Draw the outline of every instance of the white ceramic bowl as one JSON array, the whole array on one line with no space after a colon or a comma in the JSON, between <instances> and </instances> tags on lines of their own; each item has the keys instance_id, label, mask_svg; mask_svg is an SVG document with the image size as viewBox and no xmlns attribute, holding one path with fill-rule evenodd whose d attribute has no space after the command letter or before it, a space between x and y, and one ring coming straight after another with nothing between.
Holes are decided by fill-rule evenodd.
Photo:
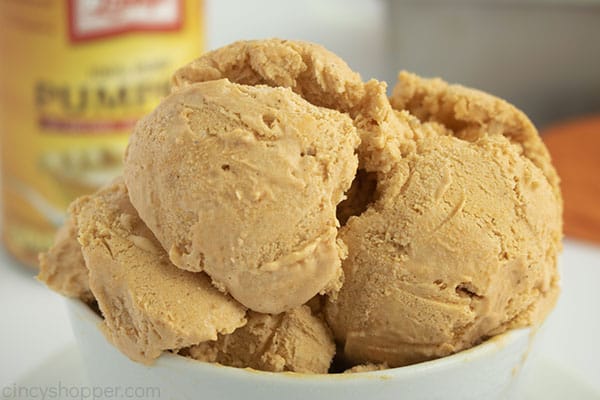
<instances>
[{"instance_id":1,"label":"white ceramic bowl","mask_svg":"<svg viewBox=\"0 0 600 400\"><path fill-rule=\"evenodd\" d=\"M514 396L518 379L530 347L531 329L512 330L473 348L448 357L404 367L378 371L349 374L311 375L288 373L273 373L229 367L201 362L166 352L151 366L145 366L130 360L106 340L97 325L102 321L89 307L78 300L66 300L72 325L92 387L112 390L121 393L122 398L134 398L187 399L232 399L257 400L304 399L317 400L348 399L372 400L387 399L424 400L509 399ZM110 398L121 398L115 394Z\"/></svg>"}]
</instances>

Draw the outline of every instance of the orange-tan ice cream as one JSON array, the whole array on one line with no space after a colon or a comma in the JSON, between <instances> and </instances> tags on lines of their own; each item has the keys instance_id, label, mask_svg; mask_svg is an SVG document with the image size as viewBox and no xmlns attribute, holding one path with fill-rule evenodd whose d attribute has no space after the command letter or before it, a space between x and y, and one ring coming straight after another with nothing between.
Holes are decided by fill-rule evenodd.
<instances>
[{"instance_id":1,"label":"orange-tan ice cream","mask_svg":"<svg viewBox=\"0 0 600 400\"><path fill-rule=\"evenodd\" d=\"M340 286L341 260L345 255L345 247L337 239L336 207L349 187L357 167L356 149L358 136L350 118L337 111L314 106L289 89L234 84L226 79L191 84L171 94L152 114L140 121L132 135L125 160L125 178L132 202L141 217L168 251L171 261L179 267L191 271L205 271L218 287L252 310L270 313L279 313L301 305L318 293L337 290Z\"/></svg>"},{"instance_id":2,"label":"orange-tan ice cream","mask_svg":"<svg viewBox=\"0 0 600 400\"><path fill-rule=\"evenodd\" d=\"M94 195L83 197L71 207L73 217L57 237L54 247L41 257L40 279L62 294L98 303L107 337L132 360L149 363L167 349L200 360L243 368L310 373L327 373L336 349L348 372L362 372L400 366L451 354L512 328L539 325L552 308L560 290L556 266L562 232L562 201L556 173L535 128L524 114L506 102L479 91L402 72L389 100L384 82L364 81L338 57L315 44L272 39L238 42L206 54L178 70L172 78L172 94L136 126L126 153L124 177Z\"/></svg>"},{"instance_id":3,"label":"orange-tan ice cream","mask_svg":"<svg viewBox=\"0 0 600 400\"><path fill-rule=\"evenodd\" d=\"M202 343L185 350L187 355L202 361L215 362L225 365L243 368L248 367L261 370L276 372L327 373L335 351L335 344L330 330L322 319L311 314L309 306L302 306L277 315L262 314L253 312L248 312L248 324L229 335L220 335L217 341Z\"/></svg>"},{"instance_id":4,"label":"orange-tan ice cream","mask_svg":"<svg viewBox=\"0 0 600 400\"><path fill-rule=\"evenodd\" d=\"M388 117L398 119L413 136L415 150L397 159L389 158L389 172L378 173L372 202L361 215L351 217L340 232L340 237L348 247L350 253L344 263L345 283L337 298L330 301L326 309L328 320L338 339L343 343L345 357L355 363L370 362L386 362L391 366L399 366L442 356L470 347L486 338L514 327L540 323L553 306L558 293L557 255L561 246L561 203L554 173L535 130L522 113L506 103L479 92L461 89L461 97L452 102L447 91L458 90L452 86L431 96L430 86L441 82L419 81L421 95L400 101L405 85L414 84L415 76L402 74L392 104L406 109ZM421 115L421 122L409 112ZM487 115L480 120L475 118L480 114Z\"/></svg>"},{"instance_id":5,"label":"orange-tan ice cream","mask_svg":"<svg viewBox=\"0 0 600 400\"><path fill-rule=\"evenodd\" d=\"M140 219L129 201L127 189L120 180L93 195L80 198L69 208L75 217L79 231L78 237L88 270L90 287L104 318L102 329L109 340L133 360L149 363L165 350L181 348L208 340L216 340L218 334L228 334L246 323L245 308L213 287L205 274L184 271L173 266L161 246Z\"/></svg>"},{"instance_id":6,"label":"orange-tan ice cream","mask_svg":"<svg viewBox=\"0 0 600 400\"><path fill-rule=\"evenodd\" d=\"M174 90L195 83L226 78L235 83L251 86L264 85L272 87L282 87L289 88L313 105L350 113L364 100L364 85L359 74L351 70L341 58L319 45L306 42L275 39L266 40L240 41L207 53L175 72L172 81Z\"/></svg>"},{"instance_id":7,"label":"orange-tan ice cream","mask_svg":"<svg viewBox=\"0 0 600 400\"><path fill-rule=\"evenodd\" d=\"M54 290L68 297L79 298L86 302L93 301L93 295L90 290L89 285L88 271L77 238L77 228L75 218L69 216L65 223L56 233L54 244L47 252L40 254L39 259L39 269L38 279Z\"/></svg>"}]
</instances>

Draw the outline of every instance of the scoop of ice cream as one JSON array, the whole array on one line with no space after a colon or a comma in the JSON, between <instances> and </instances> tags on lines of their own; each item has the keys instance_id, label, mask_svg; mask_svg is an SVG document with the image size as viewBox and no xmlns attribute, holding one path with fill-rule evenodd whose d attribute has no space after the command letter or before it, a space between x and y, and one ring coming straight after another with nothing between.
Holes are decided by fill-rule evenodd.
<instances>
[{"instance_id":1,"label":"scoop of ice cream","mask_svg":"<svg viewBox=\"0 0 600 400\"><path fill-rule=\"evenodd\" d=\"M226 78L233 82L246 85L267 85L273 87L288 87L312 104L349 113L364 97L364 88L360 75L350 69L342 59L319 45L307 42L276 39L266 40L240 41L207 53L177 71L172 80L174 90L195 83Z\"/></svg>"},{"instance_id":2,"label":"scoop of ice cream","mask_svg":"<svg viewBox=\"0 0 600 400\"><path fill-rule=\"evenodd\" d=\"M81 247L77 239L77 229L74 217L69 217L66 222L57 232L53 246L46 252L39 255L39 272L37 279L43 282L49 287L58 292L68 297L79 298L87 302L93 300L93 296L89 288L88 277L88 271L81 251Z\"/></svg>"},{"instance_id":3,"label":"scoop of ice cream","mask_svg":"<svg viewBox=\"0 0 600 400\"><path fill-rule=\"evenodd\" d=\"M336 207L349 187L356 170L357 160L354 151L358 144L358 136L350 118L342 113L310 104L289 89L238 85L224 79L190 85L173 93L151 114L139 122L131 138L125 160L125 177L131 200L139 214L168 252L172 263L189 271L206 271L216 285L253 310L268 313L278 313L301 305L320 292L337 290L340 284L341 264L346 249L336 240L337 230Z\"/></svg>"},{"instance_id":4,"label":"scoop of ice cream","mask_svg":"<svg viewBox=\"0 0 600 400\"><path fill-rule=\"evenodd\" d=\"M399 154L411 144L402 135L411 133L393 126L398 122L387 116L393 112L386 94L386 83L375 80L371 80L365 84L358 73L354 72L341 58L319 45L307 42L276 39L266 40L240 41L207 53L177 71L172 78L173 90L195 83L226 78L233 82L248 85L266 85L274 87L288 87L312 104L348 113L353 119L362 141L359 153L363 154L360 160L361 164L367 164L367 168L383 170L380 159ZM385 146L387 151L381 152Z\"/></svg>"},{"instance_id":5,"label":"scoop of ice cream","mask_svg":"<svg viewBox=\"0 0 600 400\"><path fill-rule=\"evenodd\" d=\"M343 344L345 358L354 363L385 362L394 367L443 356L471 346L490 336L513 327L539 323L554 305L558 292L557 258L561 236L561 208L551 173L534 163L534 153L524 157L524 141L511 141L515 137L503 131L514 125L494 126L481 125L478 132L474 123L468 136L448 122L457 117L430 118L423 123L405 111L388 114L385 118L397 118L400 122L392 125L410 129L411 133L402 135L414 141L414 151L397 157L387 157L384 171L376 172L376 187L362 213L351 216L339 235L348 247L349 254L343 265L345 277L344 285L337 298L330 300L326 308L327 317L336 337ZM473 104L477 102L478 91L470 94ZM461 107L446 107L451 115ZM525 118L513 108L516 119Z\"/></svg>"},{"instance_id":6,"label":"scoop of ice cream","mask_svg":"<svg viewBox=\"0 0 600 400\"><path fill-rule=\"evenodd\" d=\"M303 373L327 373L335 351L335 346L331 332L323 320L311 314L310 308L305 305L277 315L262 314L253 312L248 312L248 323L243 327L228 335L219 335L219 340L212 342L205 342L187 349L184 354L201 361L215 362L225 365L243 368L247 367L265 371L280 372L287 371Z\"/></svg>"},{"instance_id":7,"label":"scoop of ice cream","mask_svg":"<svg viewBox=\"0 0 600 400\"><path fill-rule=\"evenodd\" d=\"M439 78L426 79L402 70L398 76L398 82L389 101L396 110L407 110L422 122L431 121L438 122L452 131L454 136L469 141L474 141L483 136L502 135L519 146L524 156L543 172L551 186L558 201L562 202L557 173L551 162L550 156L535 127L526 115L507 102L484 92L459 85L451 85Z\"/></svg>"},{"instance_id":8,"label":"scoop of ice cream","mask_svg":"<svg viewBox=\"0 0 600 400\"><path fill-rule=\"evenodd\" d=\"M143 223L130 203L126 187L120 180L92 195L80 198L69 208L77 221L82 252L89 270L89 284L104 318L102 326L108 339L133 360L148 363L160 355L163 350L180 348L217 338L217 333L226 334L245 324L245 309L231 298L215 289L206 274L188 272L175 267L153 235Z\"/></svg>"}]
</instances>

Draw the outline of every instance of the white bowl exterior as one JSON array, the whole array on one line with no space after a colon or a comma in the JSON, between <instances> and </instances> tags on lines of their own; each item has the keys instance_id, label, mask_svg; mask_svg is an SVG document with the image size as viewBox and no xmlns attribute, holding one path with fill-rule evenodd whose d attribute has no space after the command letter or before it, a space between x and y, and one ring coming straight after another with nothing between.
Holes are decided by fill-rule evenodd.
<instances>
[{"instance_id":1,"label":"white bowl exterior","mask_svg":"<svg viewBox=\"0 0 600 400\"><path fill-rule=\"evenodd\" d=\"M508 332L471 349L440 359L405 367L364 373L324 375L308 375L285 373L271 373L228 367L201 362L168 353L163 354L152 366L146 366L132 361L106 340L99 328L100 318L84 304L76 300L66 300L74 334L78 342L90 383L94 386L121 388L116 390L123 391L126 387L159 388L154 393L155 398L166 399L226 399L265 400L296 399L325 400L340 399L381 400L386 399L425 400L511 399L514 395L519 374L527 355L532 335L530 329L521 329Z\"/></svg>"}]
</instances>

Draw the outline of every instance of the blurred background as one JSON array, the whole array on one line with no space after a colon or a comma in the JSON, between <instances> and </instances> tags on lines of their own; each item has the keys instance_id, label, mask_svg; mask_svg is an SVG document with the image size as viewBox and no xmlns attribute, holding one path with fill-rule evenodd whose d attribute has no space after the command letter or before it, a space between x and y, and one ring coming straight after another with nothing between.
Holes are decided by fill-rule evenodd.
<instances>
[{"instance_id":1,"label":"blurred background","mask_svg":"<svg viewBox=\"0 0 600 400\"><path fill-rule=\"evenodd\" d=\"M366 79L373 78L386 81L393 87L398 70L405 69L426 76L440 76L449 81L475 87L496 94L523 109L540 128L554 122L600 111L600 2L592 0L461 0L457 1L379 0L308 0L289 2L266 0L247 2L232 0L208 1L206 3L207 44L209 49L245 38L285 37L319 42L341 56Z\"/></svg>"},{"instance_id":2,"label":"blurred background","mask_svg":"<svg viewBox=\"0 0 600 400\"><path fill-rule=\"evenodd\" d=\"M547 365L561 365L544 370L536 377L560 385L544 398L562 398L561 386L586 385L596 394L600 393L600 374L596 361L600 354L597 338L600 333L600 316L583 314L582 307L600 307L600 295L593 283L600 279L600 0L425 0L253 0L186 0L185 26L194 25L174 46L164 31L130 52L124 58L179 50L170 63L148 63L147 69L166 82L172 68L200 53L238 40L277 37L318 42L345 59L365 80L372 78L387 81L390 92L399 70L405 69L427 77L439 76L448 81L485 90L508 100L527 113L542 133L561 177L565 201L565 230L567 237L562 263L564 274L564 295L549 323L553 332L546 341ZM63 151L96 146L73 139L77 129L104 129L106 121L81 117L67 121L53 108L42 118L37 114L25 119L44 122L62 142L60 156L48 155L43 150L56 144L47 136L29 145L15 121L24 117L9 110L34 106L36 99L25 96L33 90L16 87L22 72L36 78L57 72L65 82L74 77L64 75L64 67L43 40L57 34L57 43L76 60L84 55L85 40L91 38L88 52L106 51L102 19L87 22L100 33L99 39L84 26L77 32L77 12L66 34L65 27L39 22L55 20L66 26L70 11L127 3L113 0L0 0L0 115L4 204L10 186L28 219L36 213L45 215L45 231L52 232L61 222L65 204L76 194L74 189L55 202L56 192L46 187L51 178L82 191L118 172L112 153L121 154L122 147L97 153L72 154ZM72 344L72 335L59 297L32 279L36 270L24 268L4 252L0 261L0 315L5 322L0 350L4 356L0 364L0 385L49 379L47 364ZM174 15L167 6L156 15L134 14L120 21L122 33L109 39L131 44L141 23L134 18L168 22ZM125 136L133 120L153 107L162 93L156 89L156 97L130 115L118 115ZM119 61L103 57L93 82L118 73L107 68ZM14 176L29 168L42 182L38 186L33 182L14 183ZM16 40L11 27L34 30L39 39ZM69 372L79 362L72 352L54 374ZM37 7L40 18L32 23L30 11L22 15L15 7ZM146 75L137 71L119 77L141 83ZM43 156L32 163L24 154L37 148ZM40 53L28 53L24 43L28 43ZM4 206L4 220L15 215ZM574 348L562 345L568 342L580 343ZM55 10L57 15L45 13L44 7ZM4 242L13 236L4 229ZM91 170L81 175L80 164ZM108 170L96 168L110 163Z\"/></svg>"}]
</instances>

